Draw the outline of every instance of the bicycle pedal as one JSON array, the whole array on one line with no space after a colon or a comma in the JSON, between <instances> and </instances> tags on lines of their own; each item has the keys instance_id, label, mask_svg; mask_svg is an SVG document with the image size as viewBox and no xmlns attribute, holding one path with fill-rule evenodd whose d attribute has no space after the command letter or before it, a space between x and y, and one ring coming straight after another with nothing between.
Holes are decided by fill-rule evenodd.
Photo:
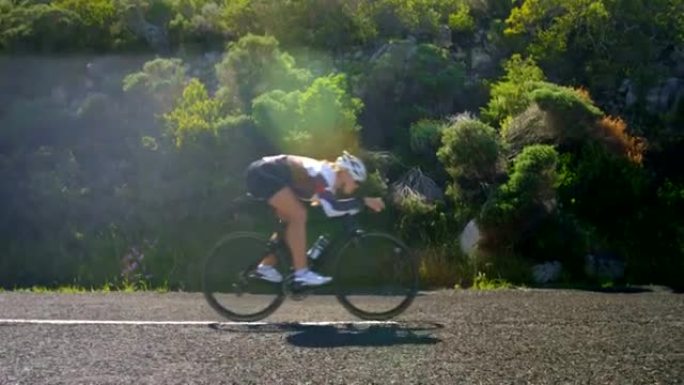
<instances>
[{"instance_id":1,"label":"bicycle pedal","mask_svg":"<svg viewBox=\"0 0 684 385\"><path fill-rule=\"evenodd\" d=\"M291 292L296 293L300 293L306 291L308 291L306 290L312 287L310 286L308 286L298 282L293 281L290 285Z\"/></svg>"}]
</instances>

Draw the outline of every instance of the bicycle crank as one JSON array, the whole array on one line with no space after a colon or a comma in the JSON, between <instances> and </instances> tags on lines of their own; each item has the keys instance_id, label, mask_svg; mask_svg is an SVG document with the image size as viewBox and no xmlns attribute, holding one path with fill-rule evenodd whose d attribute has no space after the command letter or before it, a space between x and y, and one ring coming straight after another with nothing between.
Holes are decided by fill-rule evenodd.
<instances>
[{"instance_id":1,"label":"bicycle crank","mask_svg":"<svg viewBox=\"0 0 684 385\"><path fill-rule=\"evenodd\" d=\"M285 295L296 301L300 301L304 299L308 296L310 289L294 281L294 274L287 276L283 281L283 285L282 289Z\"/></svg>"}]
</instances>

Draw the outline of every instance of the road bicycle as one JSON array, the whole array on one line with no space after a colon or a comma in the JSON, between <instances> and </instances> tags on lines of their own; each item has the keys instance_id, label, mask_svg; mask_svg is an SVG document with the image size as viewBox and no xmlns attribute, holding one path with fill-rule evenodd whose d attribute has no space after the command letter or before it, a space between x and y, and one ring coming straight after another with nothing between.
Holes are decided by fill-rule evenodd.
<instances>
[{"instance_id":1,"label":"road bicycle","mask_svg":"<svg viewBox=\"0 0 684 385\"><path fill-rule=\"evenodd\" d=\"M333 281L325 285L313 287L305 286L295 282L289 249L284 240L285 223L278 221L274 235L269 238L258 232L248 231L236 231L228 234L217 242L205 258L202 276L203 293L209 305L221 315L233 321L250 322L261 320L275 312L288 297L297 301L302 300L310 294L334 295L340 304L353 315L365 320L385 320L395 317L405 311L411 304L416 296L419 282L418 265L413 253L401 240L386 232L367 232L362 229L354 215L345 215L340 217L330 218L338 225L326 245L315 250L320 251L318 258L308 258L308 267L322 274L333 276ZM269 254L275 255L278 261L276 267L285 278L279 283L273 283L262 279L256 272L256 267ZM243 208L244 202L266 206L265 202L247 196L241 199Z\"/></svg>"}]
</instances>

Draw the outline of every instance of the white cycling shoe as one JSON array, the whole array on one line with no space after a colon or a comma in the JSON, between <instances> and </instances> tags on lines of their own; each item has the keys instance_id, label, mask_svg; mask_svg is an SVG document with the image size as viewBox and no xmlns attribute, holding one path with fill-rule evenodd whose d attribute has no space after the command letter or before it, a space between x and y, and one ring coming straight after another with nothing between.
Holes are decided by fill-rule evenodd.
<instances>
[{"instance_id":1,"label":"white cycling shoe","mask_svg":"<svg viewBox=\"0 0 684 385\"><path fill-rule=\"evenodd\" d=\"M257 268L256 271L260 278L266 281L274 283L278 283L282 282L283 278L282 276L273 266L260 264Z\"/></svg>"},{"instance_id":2,"label":"white cycling shoe","mask_svg":"<svg viewBox=\"0 0 684 385\"><path fill-rule=\"evenodd\" d=\"M308 286L315 286L322 285L328 283L332 281L332 277L322 276L308 269L304 272L300 273L296 273L295 276L294 281L303 285Z\"/></svg>"}]
</instances>

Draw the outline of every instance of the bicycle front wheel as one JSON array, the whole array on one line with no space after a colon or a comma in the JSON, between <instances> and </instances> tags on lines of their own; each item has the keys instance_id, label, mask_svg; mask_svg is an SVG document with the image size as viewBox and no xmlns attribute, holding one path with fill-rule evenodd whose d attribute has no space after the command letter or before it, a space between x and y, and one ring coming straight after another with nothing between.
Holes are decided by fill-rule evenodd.
<instances>
[{"instance_id":1,"label":"bicycle front wheel","mask_svg":"<svg viewBox=\"0 0 684 385\"><path fill-rule=\"evenodd\" d=\"M264 318L273 313L282 303L284 299L281 283L274 283L263 280L256 273L256 267L268 253L268 242L266 238L256 233L244 232L237 232L228 235L217 243L207 257L204 264L202 284L204 296L211 307L221 315L231 320L245 322L256 321Z\"/></svg>"},{"instance_id":2,"label":"bicycle front wheel","mask_svg":"<svg viewBox=\"0 0 684 385\"><path fill-rule=\"evenodd\" d=\"M337 262L337 269L335 278L337 299L345 309L357 317L368 320L385 320L397 316L409 307L416 295L418 287L418 274L417 261L406 245L398 239L390 235L382 233L367 233L352 238L340 249Z\"/></svg>"}]
</instances>

